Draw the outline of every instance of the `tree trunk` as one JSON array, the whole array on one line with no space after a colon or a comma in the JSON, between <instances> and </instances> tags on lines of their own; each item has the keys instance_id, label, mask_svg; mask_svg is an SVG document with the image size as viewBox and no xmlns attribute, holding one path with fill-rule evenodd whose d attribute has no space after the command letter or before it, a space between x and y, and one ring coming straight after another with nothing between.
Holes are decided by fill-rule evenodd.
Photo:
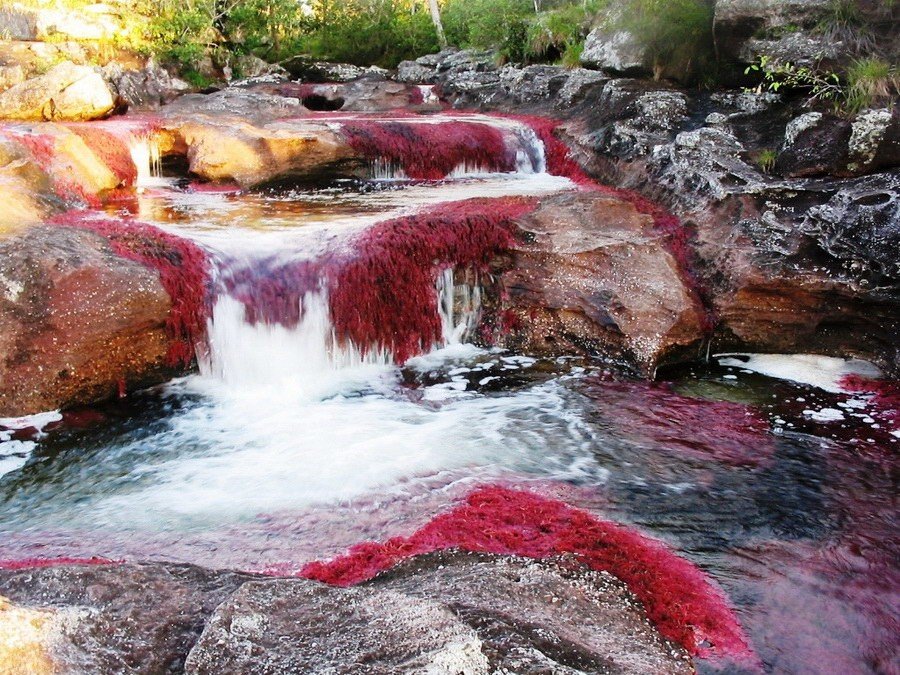
<instances>
[{"instance_id":1,"label":"tree trunk","mask_svg":"<svg viewBox=\"0 0 900 675\"><path fill-rule=\"evenodd\" d=\"M434 24L440 46L443 48L447 47L447 41L442 22L440 11L437 0L428 0L428 4L432 20Z\"/></svg>"}]
</instances>

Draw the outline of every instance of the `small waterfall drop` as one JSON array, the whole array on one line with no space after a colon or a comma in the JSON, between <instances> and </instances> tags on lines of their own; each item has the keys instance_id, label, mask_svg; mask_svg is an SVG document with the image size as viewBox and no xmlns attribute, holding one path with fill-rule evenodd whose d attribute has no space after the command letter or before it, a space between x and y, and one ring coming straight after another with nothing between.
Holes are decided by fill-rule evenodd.
<instances>
[{"instance_id":1,"label":"small waterfall drop","mask_svg":"<svg viewBox=\"0 0 900 675\"><path fill-rule=\"evenodd\" d=\"M137 176L135 186L138 190L159 185L162 174L161 152L158 142L152 133L143 132L131 135L128 144L130 154L137 171Z\"/></svg>"}]
</instances>

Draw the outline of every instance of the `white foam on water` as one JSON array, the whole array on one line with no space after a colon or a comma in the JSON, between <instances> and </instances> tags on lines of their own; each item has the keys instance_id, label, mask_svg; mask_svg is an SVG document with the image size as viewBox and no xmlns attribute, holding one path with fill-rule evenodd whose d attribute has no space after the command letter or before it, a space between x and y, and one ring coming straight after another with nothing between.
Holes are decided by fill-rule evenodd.
<instances>
[{"instance_id":1,"label":"white foam on water","mask_svg":"<svg viewBox=\"0 0 900 675\"><path fill-rule=\"evenodd\" d=\"M139 191L147 188L164 186L169 183L162 176L162 168L161 153L159 145L152 133L142 132L131 135L128 141L129 151L137 172L135 186Z\"/></svg>"},{"instance_id":2,"label":"white foam on water","mask_svg":"<svg viewBox=\"0 0 900 675\"><path fill-rule=\"evenodd\" d=\"M848 359L806 354L773 354L730 353L713 355L720 365L740 368L770 377L806 384L834 393L848 393L841 385L841 380L848 375L857 375L869 378L879 378L882 374L878 368L869 362L857 359Z\"/></svg>"},{"instance_id":3,"label":"white foam on water","mask_svg":"<svg viewBox=\"0 0 900 675\"><path fill-rule=\"evenodd\" d=\"M16 471L26 464L31 454L37 445L34 441L4 440L0 436L0 477L8 473Z\"/></svg>"}]
</instances>

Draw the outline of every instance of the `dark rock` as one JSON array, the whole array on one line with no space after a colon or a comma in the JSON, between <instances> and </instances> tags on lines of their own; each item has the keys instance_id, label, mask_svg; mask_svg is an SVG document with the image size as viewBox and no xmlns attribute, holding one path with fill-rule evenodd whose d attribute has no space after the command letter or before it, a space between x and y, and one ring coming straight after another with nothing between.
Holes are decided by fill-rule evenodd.
<instances>
[{"instance_id":1,"label":"dark rock","mask_svg":"<svg viewBox=\"0 0 900 675\"><path fill-rule=\"evenodd\" d=\"M410 558L367 584L371 588L398 592L414 597L437 600L449 606L462 622L472 627L481 643L481 651L487 657L490 672L507 672L525 675L554 672L614 673L693 673L690 659L682 649L662 639L647 619L641 606L622 583L607 573L590 571L572 559L538 561L522 558L446 551Z\"/></svg>"},{"instance_id":2,"label":"dark rock","mask_svg":"<svg viewBox=\"0 0 900 675\"><path fill-rule=\"evenodd\" d=\"M119 100L130 108L141 109L153 109L170 102L179 96L194 89L187 82L171 76L168 71L151 61L142 69L124 69L115 62L102 68L104 76L115 91Z\"/></svg>"},{"instance_id":3,"label":"dark rock","mask_svg":"<svg viewBox=\"0 0 900 675\"><path fill-rule=\"evenodd\" d=\"M845 171L848 161L848 143L851 133L851 125L849 121L815 112L808 112L794 119L786 127L784 143L776 161L775 169L778 174L789 177L818 176Z\"/></svg>"},{"instance_id":4,"label":"dark rock","mask_svg":"<svg viewBox=\"0 0 900 675\"><path fill-rule=\"evenodd\" d=\"M419 63L415 61L402 61L397 68L396 79L401 82L413 84L431 84L435 82L436 69Z\"/></svg>"},{"instance_id":5,"label":"dark rock","mask_svg":"<svg viewBox=\"0 0 900 675\"><path fill-rule=\"evenodd\" d=\"M290 76L303 82L316 83L349 82L363 77L378 78L385 78L388 74L387 70L373 66L369 67L363 67L350 64L346 64L318 61L302 56L295 56L279 64Z\"/></svg>"},{"instance_id":6,"label":"dark rock","mask_svg":"<svg viewBox=\"0 0 900 675\"><path fill-rule=\"evenodd\" d=\"M214 609L250 577L232 572L217 572L187 565L147 564L67 565L9 571L0 570L0 594L21 607L45 610L61 619L43 646L56 672L87 673L162 673L182 671L185 658Z\"/></svg>"}]
</instances>

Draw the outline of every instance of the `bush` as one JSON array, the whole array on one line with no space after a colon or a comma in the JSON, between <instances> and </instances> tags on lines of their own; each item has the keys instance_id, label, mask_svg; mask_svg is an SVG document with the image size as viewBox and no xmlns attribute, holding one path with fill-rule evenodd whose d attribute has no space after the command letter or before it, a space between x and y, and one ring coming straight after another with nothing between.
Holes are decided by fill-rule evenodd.
<instances>
[{"instance_id":1,"label":"bush","mask_svg":"<svg viewBox=\"0 0 900 675\"><path fill-rule=\"evenodd\" d=\"M881 105L888 105L900 91L900 74L897 69L887 62L873 57L855 60L848 69L846 80L845 108L848 113L854 114L865 108Z\"/></svg>"},{"instance_id":2,"label":"bush","mask_svg":"<svg viewBox=\"0 0 900 675\"><path fill-rule=\"evenodd\" d=\"M444 7L444 22L448 40L452 45L482 49L496 49L503 60L524 61L527 56L527 45L529 24L534 14L534 7L531 0L449 0Z\"/></svg>"},{"instance_id":3,"label":"bush","mask_svg":"<svg viewBox=\"0 0 900 675\"><path fill-rule=\"evenodd\" d=\"M643 48L652 64L655 79L659 79L664 73L686 80L692 79L713 61L713 9L710 3L700 0L630 0L624 5L620 18L615 22L617 27L629 31Z\"/></svg>"}]
</instances>

